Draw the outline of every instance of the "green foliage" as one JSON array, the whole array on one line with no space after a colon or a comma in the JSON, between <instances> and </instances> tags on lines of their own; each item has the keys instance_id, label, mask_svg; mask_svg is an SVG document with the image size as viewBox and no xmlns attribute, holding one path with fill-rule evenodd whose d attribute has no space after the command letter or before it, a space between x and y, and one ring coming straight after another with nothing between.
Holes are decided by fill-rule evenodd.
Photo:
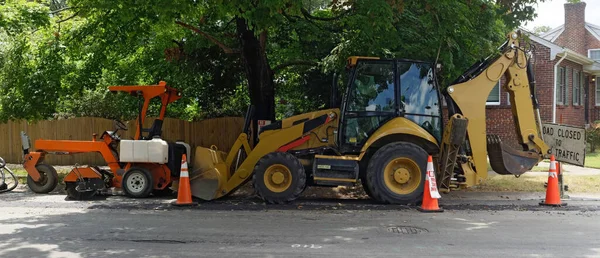
<instances>
[{"instance_id":1,"label":"green foliage","mask_svg":"<svg viewBox=\"0 0 600 258\"><path fill-rule=\"evenodd\" d=\"M192 1L182 0L141 0L134 3L124 0L54 0L49 2L16 0L0 2L0 120L23 118L33 120L57 117L88 116L129 119L137 115L138 99L108 93L105 88L110 85L154 84L162 80L182 91L184 97L171 105L167 115L190 120L219 116L242 116L249 102L245 67L238 52L241 44L237 34L235 18L242 18L255 33L264 35L264 49L274 76L278 118L327 107L333 73L344 75L346 57L356 55L418 59L443 63L444 69L439 79L445 86L476 60L493 52L509 30L536 16L531 6L542 0L464 0L460 1L448 0L354 0L342 1L320 0L271 0L267 1L223 0ZM178 25L177 21L186 23L200 30L200 34ZM150 114L158 113L158 105L151 105Z\"/></svg>"},{"instance_id":2,"label":"green foliage","mask_svg":"<svg viewBox=\"0 0 600 258\"><path fill-rule=\"evenodd\" d=\"M586 140L590 147L590 152L595 152L596 148L600 145L600 126L597 121L591 125L586 131Z\"/></svg>"},{"instance_id":3,"label":"green foliage","mask_svg":"<svg viewBox=\"0 0 600 258\"><path fill-rule=\"evenodd\" d=\"M22 0L13 0L0 4L0 31L9 35L9 36L13 36L29 32L39 27L48 25L50 19L48 13L48 7L35 2Z\"/></svg>"},{"instance_id":4,"label":"green foliage","mask_svg":"<svg viewBox=\"0 0 600 258\"><path fill-rule=\"evenodd\" d=\"M536 35L538 35L538 36L551 30L551 27L547 26L537 26L535 27L534 27L532 32Z\"/></svg>"}]
</instances>

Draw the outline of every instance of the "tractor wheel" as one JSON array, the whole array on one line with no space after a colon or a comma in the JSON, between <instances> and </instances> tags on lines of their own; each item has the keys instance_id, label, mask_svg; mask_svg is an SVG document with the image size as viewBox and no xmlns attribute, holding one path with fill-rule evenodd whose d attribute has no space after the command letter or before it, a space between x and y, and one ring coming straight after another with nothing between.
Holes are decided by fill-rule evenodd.
<instances>
[{"instance_id":1,"label":"tractor wheel","mask_svg":"<svg viewBox=\"0 0 600 258\"><path fill-rule=\"evenodd\" d=\"M368 187L366 178L361 178L361 184L364 191L367 196L369 196L369 198L374 199L374 198Z\"/></svg>"},{"instance_id":2,"label":"tractor wheel","mask_svg":"<svg viewBox=\"0 0 600 258\"><path fill-rule=\"evenodd\" d=\"M298 159L291 154L282 152L273 152L260 159L254 169L253 182L253 186L257 194L264 200L269 203L278 204L288 203L298 198L306 187L306 174L302 165Z\"/></svg>"},{"instance_id":3,"label":"tractor wheel","mask_svg":"<svg viewBox=\"0 0 600 258\"><path fill-rule=\"evenodd\" d=\"M153 180L151 173L147 169L138 167L133 167L127 171L123 177L122 186L124 192L127 196L137 198L144 198L149 196L152 191L154 187Z\"/></svg>"},{"instance_id":4,"label":"tractor wheel","mask_svg":"<svg viewBox=\"0 0 600 258\"><path fill-rule=\"evenodd\" d=\"M28 174L27 179L27 184L32 191L36 193L48 193L55 189L58 183L58 175L55 169L51 166L44 164L38 164L35 168L37 169L40 175L40 179L39 182L35 182Z\"/></svg>"},{"instance_id":5,"label":"tractor wheel","mask_svg":"<svg viewBox=\"0 0 600 258\"><path fill-rule=\"evenodd\" d=\"M426 173L427 153L421 148L415 144L403 142L389 143L376 152L369 162L366 178L367 193L371 193L372 198L379 202L393 204L415 204L421 201L423 192Z\"/></svg>"}]
</instances>

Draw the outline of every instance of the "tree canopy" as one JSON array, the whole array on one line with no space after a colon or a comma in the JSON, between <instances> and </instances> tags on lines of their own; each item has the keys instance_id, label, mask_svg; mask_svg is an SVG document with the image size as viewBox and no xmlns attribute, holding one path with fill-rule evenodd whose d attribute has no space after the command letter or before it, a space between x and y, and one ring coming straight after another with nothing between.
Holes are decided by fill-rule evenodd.
<instances>
[{"instance_id":1,"label":"tree canopy","mask_svg":"<svg viewBox=\"0 0 600 258\"><path fill-rule=\"evenodd\" d=\"M535 17L533 5L544 0L248 0L135 0L52 0L48 1L0 0L0 120L15 119L42 119L78 116L92 116L127 119L135 117L138 101L132 98L108 93L107 85L156 84L160 79L181 90L184 97L172 105L167 115L189 120L220 116L242 115L248 104L261 104L264 119L272 119L325 107L328 102L334 73L343 75L346 58L353 55L418 59L442 63L444 68L440 78L441 85L446 85L477 60L492 53L510 30ZM156 113L158 109L156 104L150 111Z\"/></svg>"}]
</instances>

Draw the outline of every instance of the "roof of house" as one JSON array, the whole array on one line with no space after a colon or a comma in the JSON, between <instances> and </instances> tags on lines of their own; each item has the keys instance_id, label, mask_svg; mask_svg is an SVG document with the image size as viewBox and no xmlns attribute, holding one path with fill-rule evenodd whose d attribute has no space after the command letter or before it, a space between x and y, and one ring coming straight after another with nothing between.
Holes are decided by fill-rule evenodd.
<instances>
[{"instance_id":1,"label":"roof of house","mask_svg":"<svg viewBox=\"0 0 600 258\"><path fill-rule=\"evenodd\" d=\"M550 50L550 59L553 60L557 57L564 58L583 65L584 71L591 73L595 75L600 75L600 63L586 56L582 55L562 46L557 45L550 40L543 37L544 35L541 36L537 36L534 34L525 30L523 30L528 36L532 40L546 47ZM562 31L556 28L545 34L545 35L549 35L554 33L554 37L558 37ZM597 31L591 34L598 33L594 36L600 35L600 27L594 25L593 29Z\"/></svg>"},{"instance_id":2,"label":"roof of house","mask_svg":"<svg viewBox=\"0 0 600 258\"><path fill-rule=\"evenodd\" d=\"M540 37L551 42L553 42L561 35L564 30L564 24L540 35ZM585 26L586 30L588 30L596 39L600 41L600 26L585 22Z\"/></svg>"}]
</instances>

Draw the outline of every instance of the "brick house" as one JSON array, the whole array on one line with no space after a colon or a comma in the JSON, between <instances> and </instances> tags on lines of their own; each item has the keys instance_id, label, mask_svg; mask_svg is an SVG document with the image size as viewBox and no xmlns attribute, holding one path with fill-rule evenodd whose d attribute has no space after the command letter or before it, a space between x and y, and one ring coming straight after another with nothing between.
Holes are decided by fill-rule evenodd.
<instances>
[{"instance_id":1,"label":"brick house","mask_svg":"<svg viewBox=\"0 0 600 258\"><path fill-rule=\"evenodd\" d=\"M585 22L585 3L565 3L565 23L557 28L553 29L542 35L538 36L531 33L527 33L535 50L533 59L535 72L537 97L540 104L540 115L543 122L551 122L577 126L586 126L600 118L600 26L590 24ZM507 143L516 147L517 143L515 130L508 95L499 85L506 82L502 79L488 97L487 116L487 129L489 134L497 134Z\"/></svg>"}]
</instances>

